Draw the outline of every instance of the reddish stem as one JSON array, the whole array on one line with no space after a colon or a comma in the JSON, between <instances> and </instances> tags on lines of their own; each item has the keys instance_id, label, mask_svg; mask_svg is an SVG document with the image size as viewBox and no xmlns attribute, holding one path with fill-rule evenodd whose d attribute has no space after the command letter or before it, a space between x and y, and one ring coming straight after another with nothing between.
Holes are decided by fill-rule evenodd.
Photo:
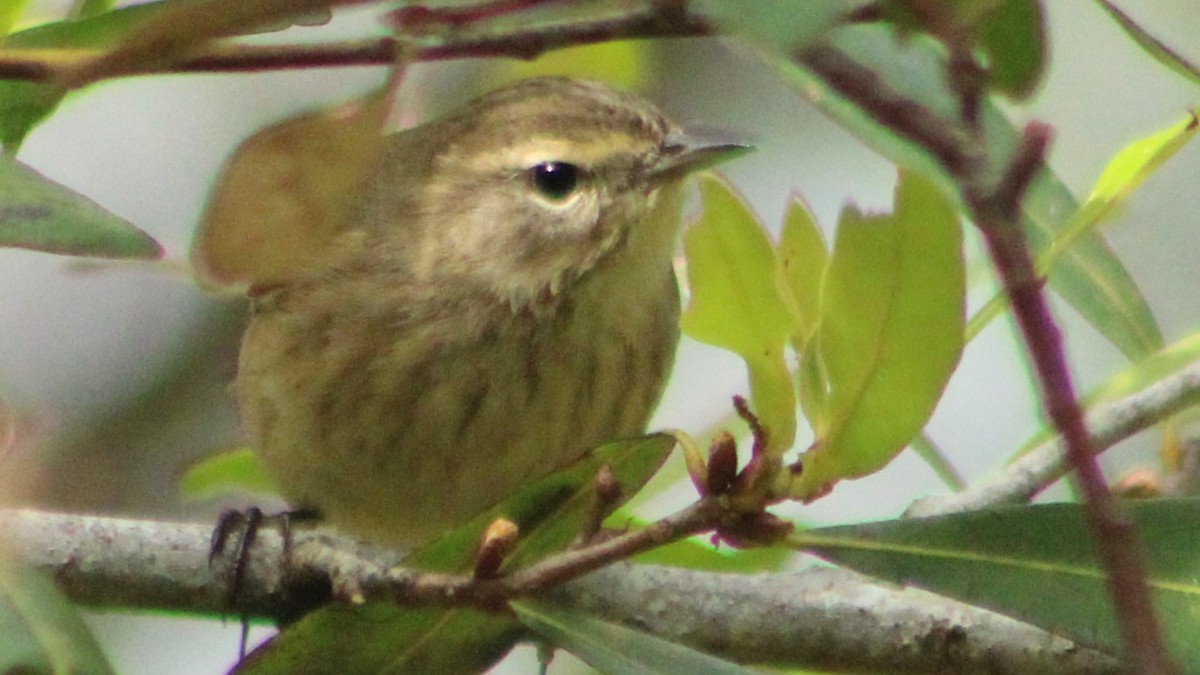
<instances>
[{"instance_id":1,"label":"reddish stem","mask_svg":"<svg viewBox=\"0 0 1200 675\"><path fill-rule=\"evenodd\" d=\"M1157 675L1177 672L1170 662L1145 575L1146 564L1137 531L1113 497L1091 446L1089 436L1074 390L1061 335L1047 303L1020 221L1019 207L1024 191L1040 168L1051 135L1049 127L1036 123L1028 125L1020 148L1001 183L990 196L967 195L994 264L1010 298L1016 320L1027 343L1041 387L1043 406L1063 439L1068 458L1075 471L1077 484L1084 497L1085 517L1103 567L1108 571L1107 582L1118 624L1126 644L1132 672Z\"/></svg>"}]
</instances>

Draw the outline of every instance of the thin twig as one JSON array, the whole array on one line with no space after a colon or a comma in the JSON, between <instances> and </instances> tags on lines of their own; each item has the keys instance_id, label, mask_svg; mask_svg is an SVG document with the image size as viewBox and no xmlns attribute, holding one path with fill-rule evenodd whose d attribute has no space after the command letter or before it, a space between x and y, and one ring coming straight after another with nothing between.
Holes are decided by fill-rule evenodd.
<instances>
[{"instance_id":1,"label":"thin twig","mask_svg":"<svg viewBox=\"0 0 1200 675\"><path fill-rule=\"evenodd\" d=\"M1070 468L1061 438L1055 437L1036 447L992 477L976 481L960 493L923 499L914 503L906 515L920 517L975 510L995 506L1027 502L1048 486L1066 474ZM1200 361L1128 397L1097 407L1088 417L1086 426L1090 431L1089 446L1094 453L1099 453L1187 408L1200 404Z\"/></svg>"},{"instance_id":2,"label":"thin twig","mask_svg":"<svg viewBox=\"0 0 1200 675\"><path fill-rule=\"evenodd\" d=\"M532 59L552 49L626 39L655 39L712 35L714 28L705 20L696 14L683 14L678 21L669 21L662 10L649 8L626 14L570 23L556 24L485 35L455 35L417 40L413 59L421 62L493 57ZM250 45L227 42L215 42L172 62L147 64L145 68L130 67L130 73L141 75L210 72L247 72L305 68L391 65L396 60L399 48L396 39L386 38L337 42L313 45ZM64 65L81 62L100 53L92 50L54 50L53 57L36 49L0 49L0 79L35 81L51 81L64 70Z\"/></svg>"}]
</instances>

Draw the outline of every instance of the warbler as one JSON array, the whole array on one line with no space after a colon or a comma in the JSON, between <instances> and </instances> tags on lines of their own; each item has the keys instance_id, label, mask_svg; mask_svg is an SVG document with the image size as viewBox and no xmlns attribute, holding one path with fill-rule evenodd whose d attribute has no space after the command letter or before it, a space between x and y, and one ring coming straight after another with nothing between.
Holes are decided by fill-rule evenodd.
<instances>
[{"instance_id":1,"label":"warbler","mask_svg":"<svg viewBox=\"0 0 1200 675\"><path fill-rule=\"evenodd\" d=\"M678 338L679 294L671 263L681 217L682 183L685 175L745 150L742 144L686 133L642 98L574 78L527 79L486 94L445 117L381 139L382 155L338 236L285 280L251 290L253 312L240 352L236 391L244 427L264 466L293 507L315 510L334 527L370 542L403 547L419 545L483 512L523 484L564 466L605 441L641 434L663 390Z\"/></svg>"}]
</instances>

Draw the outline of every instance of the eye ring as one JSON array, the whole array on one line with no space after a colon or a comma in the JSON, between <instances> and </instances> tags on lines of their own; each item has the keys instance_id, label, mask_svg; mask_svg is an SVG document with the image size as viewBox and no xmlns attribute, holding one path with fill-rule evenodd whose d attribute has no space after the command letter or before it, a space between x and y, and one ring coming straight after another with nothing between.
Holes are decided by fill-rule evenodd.
<instances>
[{"instance_id":1,"label":"eye ring","mask_svg":"<svg viewBox=\"0 0 1200 675\"><path fill-rule=\"evenodd\" d=\"M578 187L582 173L578 166L567 162L557 161L547 161L534 165L530 170L531 182L535 189L543 196L554 201L562 201L571 195Z\"/></svg>"}]
</instances>

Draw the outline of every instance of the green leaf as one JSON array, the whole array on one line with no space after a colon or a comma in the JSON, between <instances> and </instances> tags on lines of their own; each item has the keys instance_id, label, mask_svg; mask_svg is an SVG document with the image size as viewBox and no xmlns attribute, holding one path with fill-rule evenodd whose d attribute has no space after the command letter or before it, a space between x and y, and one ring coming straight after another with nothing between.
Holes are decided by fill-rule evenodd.
<instances>
[{"instance_id":1,"label":"green leaf","mask_svg":"<svg viewBox=\"0 0 1200 675\"><path fill-rule=\"evenodd\" d=\"M981 24L980 40L983 54L987 57L989 79L991 86L1011 97L1020 99L1029 96L1035 89L1045 69L1047 54L1045 28L1045 20L1039 0L1002 0Z\"/></svg>"},{"instance_id":2,"label":"green leaf","mask_svg":"<svg viewBox=\"0 0 1200 675\"><path fill-rule=\"evenodd\" d=\"M849 206L842 213L831 260L822 288L822 319L808 357L819 360L823 393L815 447L803 456L804 470L795 484L794 496L808 499L838 480L866 475L882 468L922 429L940 398L962 351L965 280L960 226L954 210L935 185L914 173L902 171L897 185L894 214L865 216Z\"/></svg>"},{"instance_id":3,"label":"green leaf","mask_svg":"<svg viewBox=\"0 0 1200 675\"><path fill-rule=\"evenodd\" d=\"M698 13L722 28L723 32L738 33L749 37L757 47L767 47L784 53L803 49L817 40L855 11L872 4L872 0L806 0L802 3L791 0L757 0L749 4L742 0L696 0Z\"/></svg>"},{"instance_id":4,"label":"green leaf","mask_svg":"<svg viewBox=\"0 0 1200 675\"><path fill-rule=\"evenodd\" d=\"M785 299L786 283L780 262L763 227L756 216L728 184L711 174L700 176L699 185L703 209L702 217L684 235L691 300L681 319L682 330L695 339L730 350L746 360L755 411L768 433L769 451L777 455L790 449L796 433L795 396L792 381L785 362L785 347L795 331L793 311Z\"/></svg>"},{"instance_id":5,"label":"green leaf","mask_svg":"<svg viewBox=\"0 0 1200 675\"><path fill-rule=\"evenodd\" d=\"M654 636L647 632L604 621L546 603L530 601L511 603L522 624L538 634L579 657L594 668L608 675L642 675L687 673L691 675L752 675L758 672L675 643Z\"/></svg>"},{"instance_id":6,"label":"green leaf","mask_svg":"<svg viewBox=\"0 0 1200 675\"><path fill-rule=\"evenodd\" d=\"M1100 5L1142 49L1158 62L1194 83L1200 83L1200 68L1175 51L1146 31L1118 7L1107 0L1096 0Z\"/></svg>"},{"instance_id":7,"label":"green leaf","mask_svg":"<svg viewBox=\"0 0 1200 675\"><path fill-rule=\"evenodd\" d=\"M332 606L312 613L252 652L232 672L242 675L337 675L345 673L412 675L438 675L482 672L502 658L524 632L511 616L471 609L403 608L383 603L369 603L358 607Z\"/></svg>"},{"instance_id":8,"label":"green leaf","mask_svg":"<svg viewBox=\"0 0 1200 675\"><path fill-rule=\"evenodd\" d=\"M797 327L792 338L792 343L797 352L801 353L817 326L820 314L820 285L828 264L829 255L820 228L811 212L799 197L793 197L785 215L778 250L779 259L795 310Z\"/></svg>"},{"instance_id":9,"label":"green leaf","mask_svg":"<svg viewBox=\"0 0 1200 675\"><path fill-rule=\"evenodd\" d=\"M237 672L258 675L291 673L302 664L304 673L464 673L481 671L505 653L524 632L510 615L465 609L408 608L381 601L355 607L331 606L312 612L255 651ZM505 502L406 558L405 567L448 573L468 573L473 567L476 548L484 530L499 517L517 523L521 536L507 559L508 568L528 564L568 545L578 535L593 506L593 481L601 467L608 466L621 486L621 501L630 498L657 470L675 444L673 438L664 434L605 444L567 469L526 486Z\"/></svg>"},{"instance_id":10,"label":"green leaf","mask_svg":"<svg viewBox=\"0 0 1200 675\"><path fill-rule=\"evenodd\" d=\"M249 448L238 448L206 457L188 467L180 482L180 490L183 496L195 500L211 499L236 492L245 491L268 494L279 494L278 490L272 478L266 473L253 449Z\"/></svg>"},{"instance_id":11,"label":"green leaf","mask_svg":"<svg viewBox=\"0 0 1200 675\"><path fill-rule=\"evenodd\" d=\"M1102 173L1087 200L1075 213L1066 226L1055 234L1047 248L1037 258L1037 269L1042 276L1051 273L1058 262L1071 247L1105 220L1143 182L1195 136L1198 127L1196 113L1190 113L1185 119L1164 130L1134 142L1122 149L1108 164ZM1006 294L998 293L971 318L967 330L968 342L1010 305Z\"/></svg>"},{"instance_id":12,"label":"green leaf","mask_svg":"<svg viewBox=\"0 0 1200 675\"><path fill-rule=\"evenodd\" d=\"M1108 599L1105 573L1095 557L1093 544L1078 504L1049 504L995 509L961 514L811 530L791 536L794 545L838 564L896 583L914 585L1018 618L1085 645L1117 654L1123 647ZM1200 558L1200 499L1126 501L1122 507L1137 525L1148 563L1148 578L1172 657L1190 673L1200 673L1200 642L1194 639L1200 628L1200 584L1196 575Z\"/></svg>"},{"instance_id":13,"label":"green leaf","mask_svg":"<svg viewBox=\"0 0 1200 675\"><path fill-rule=\"evenodd\" d=\"M971 40L972 53L981 58L991 87L1013 98L1023 98L1035 89L1044 71L1046 59L1045 23L1039 0L967 0L919 5L903 0L888 0L882 4L882 18L895 26L899 35L905 37L910 33L924 32L934 39L943 39L951 35Z\"/></svg>"},{"instance_id":14,"label":"green leaf","mask_svg":"<svg viewBox=\"0 0 1200 675\"><path fill-rule=\"evenodd\" d=\"M49 580L0 557L0 673L43 673L108 674L113 672L95 640L75 609Z\"/></svg>"},{"instance_id":15,"label":"green leaf","mask_svg":"<svg viewBox=\"0 0 1200 675\"><path fill-rule=\"evenodd\" d=\"M140 230L79 194L46 178L9 155L0 155L0 246L25 248L59 254L94 257L156 259L164 252L157 242Z\"/></svg>"},{"instance_id":16,"label":"green leaf","mask_svg":"<svg viewBox=\"0 0 1200 675\"><path fill-rule=\"evenodd\" d=\"M53 22L11 34L4 42L5 48L38 49L99 49L112 46L131 33L143 22L170 6L180 4L179 0L165 0L161 2L151 2L100 14L82 19ZM0 142L7 150L15 151L31 129L53 112L66 92L52 85L10 80L0 82Z\"/></svg>"},{"instance_id":17,"label":"green leaf","mask_svg":"<svg viewBox=\"0 0 1200 675\"><path fill-rule=\"evenodd\" d=\"M602 467L607 466L621 487L621 496L614 508L631 498L657 471L675 445L674 438L664 433L640 438L613 442L600 447L565 470L543 478L523 488L501 504L404 559L405 567L452 573L468 572L473 566L476 546L487 527L498 518L506 518L517 524L521 536L506 560L508 567L526 565L569 545L580 532L591 510L593 497L592 482Z\"/></svg>"},{"instance_id":18,"label":"green leaf","mask_svg":"<svg viewBox=\"0 0 1200 675\"><path fill-rule=\"evenodd\" d=\"M1132 360L1153 352L1163 346L1160 330L1144 298L1117 257L1099 234L1091 231L1066 252L1049 277L1050 286L1066 299L1081 315ZM945 65L940 46L918 35L899 44L890 29L883 26L857 25L840 29L830 36L830 43L847 57L878 75L877 87L890 88L923 107L925 114L951 119L958 117L957 102L946 85ZM811 103L896 164L916 170L941 185L947 194L956 194L954 185L931 155L911 141L897 135L786 55L765 56ZM1062 182L1047 168L1036 175L1022 204L1024 225L1035 255L1044 250L1068 217L1077 211L1077 204ZM1020 134L991 99L984 98L981 108L985 139L989 148L990 171L998 175L1016 148Z\"/></svg>"}]
</instances>

